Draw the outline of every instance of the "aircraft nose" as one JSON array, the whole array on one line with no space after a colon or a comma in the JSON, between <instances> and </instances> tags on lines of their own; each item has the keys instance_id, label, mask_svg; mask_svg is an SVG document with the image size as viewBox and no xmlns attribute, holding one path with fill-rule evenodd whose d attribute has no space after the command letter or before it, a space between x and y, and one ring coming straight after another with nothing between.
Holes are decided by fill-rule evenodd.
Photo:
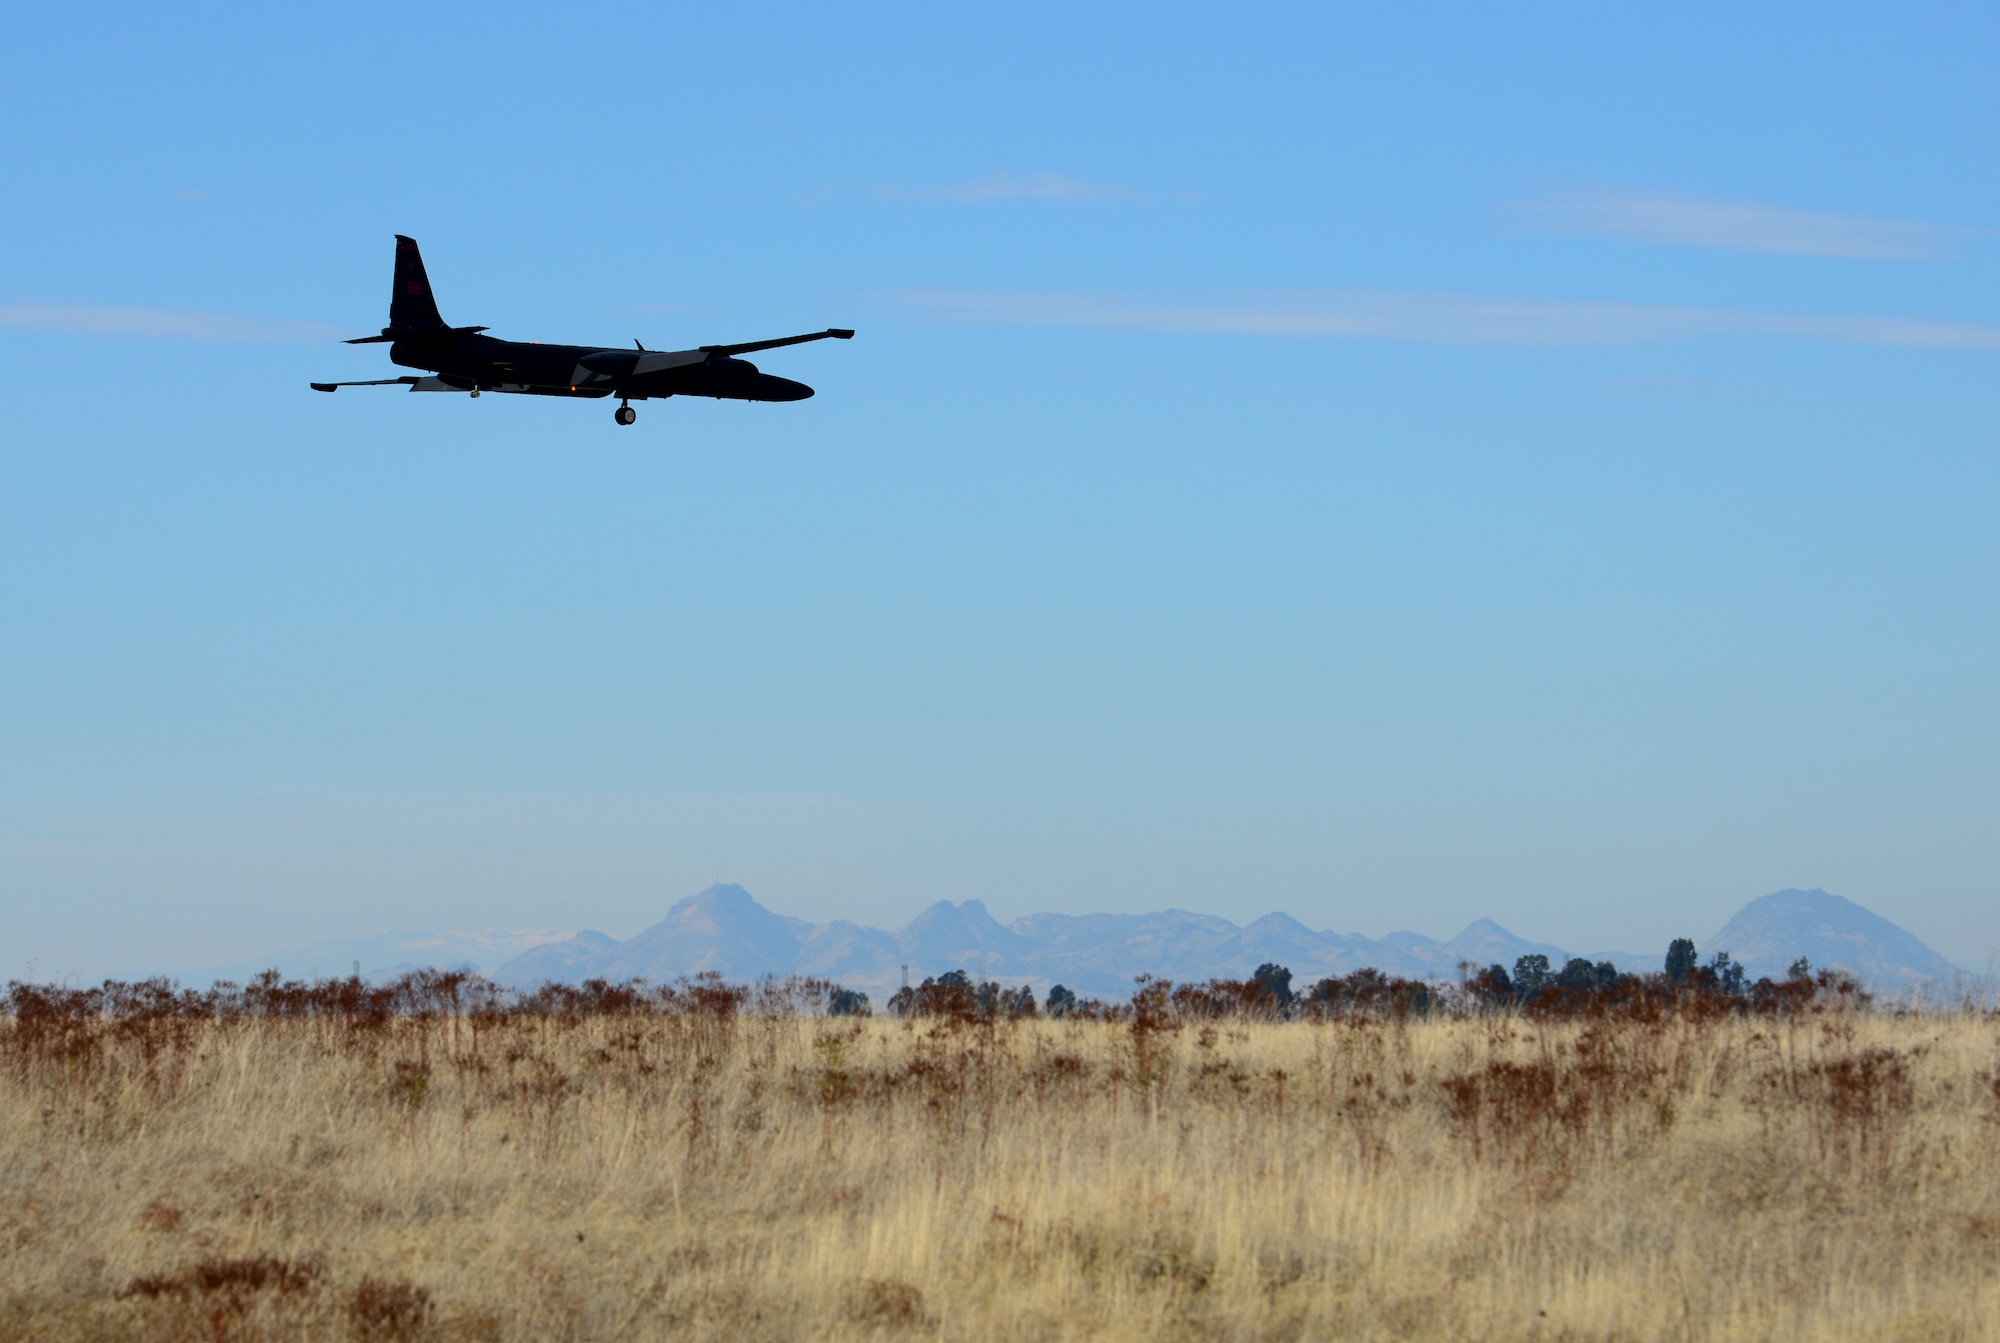
<instances>
[{"instance_id":1,"label":"aircraft nose","mask_svg":"<svg viewBox=\"0 0 2000 1343\"><path fill-rule=\"evenodd\" d=\"M812 397L815 393L812 387L798 382L762 373L757 380L756 399L777 402L797 401Z\"/></svg>"}]
</instances>

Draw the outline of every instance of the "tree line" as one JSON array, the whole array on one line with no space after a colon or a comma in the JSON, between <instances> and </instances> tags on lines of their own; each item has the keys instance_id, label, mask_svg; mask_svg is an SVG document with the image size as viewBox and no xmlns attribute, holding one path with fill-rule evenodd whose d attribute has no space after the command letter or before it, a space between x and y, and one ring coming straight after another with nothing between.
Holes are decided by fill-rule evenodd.
<instances>
[{"instance_id":1,"label":"tree line","mask_svg":"<svg viewBox=\"0 0 2000 1343\"><path fill-rule=\"evenodd\" d=\"M1141 975L1131 1002L1120 1004L1084 997L1056 983L1039 1006L1030 987L1005 988L996 981L977 981L960 969L901 989L886 1004L894 1017L1123 1019L1155 1007L1183 1019L1247 1018L1285 1020L1351 1016L1406 1018L1441 1011L1527 1010L1543 1015L1655 1009L1696 1004L1721 1011L1778 1012L1799 1010L1827 998L1859 1006L1870 1000L1857 979L1839 970L1815 970L1803 956L1793 962L1784 980L1749 979L1746 968L1723 951L1701 964L1692 939L1672 940L1661 973L1620 972L1611 962L1572 957L1559 970L1544 953L1519 956L1512 967L1461 965L1457 983L1415 980L1368 968L1323 978L1296 992L1291 969L1268 961L1243 981L1221 978L1177 984ZM866 996L849 994L843 1010L860 1015L871 1011Z\"/></svg>"},{"instance_id":2,"label":"tree line","mask_svg":"<svg viewBox=\"0 0 2000 1343\"><path fill-rule=\"evenodd\" d=\"M1127 1002L1108 1002L1055 983L1039 1003L1030 985L1010 987L956 970L901 988L884 1006L894 1018L1126 1020L1150 1017L1196 1020L1235 1018L1280 1021L1344 1017L1407 1018L1442 1012L1524 1011L1546 1016L1698 1006L1714 1011L1773 1012L1800 1010L1827 999L1864 1006L1869 997L1852 975L1796 960L1783 980L1755 979L1725 952L1700 963L1691 939L1673 940L1662 973L1623 973L1609 962L1572 958L1558 970L1545 954L1522 955L1511 967L1462 965L1456 983L1414 980L1367 967L1295 988L1291 969L1267 961L1245 980L1218 978L1180 983L1140 975ZM510 990L470 971L424 969L378 984L358 976L289 981L272 969L243 984L223 981L199 991L161 978L80 988L12 981L0 999L0 1011L23 1027L93 1021L328 1019L365 1023L404 1017L578 1017L647 1015L869 1017L875 1009L868 993L816 977L767 978L752 985L730 984L712 971L666 983L593 979L574 985L550 981L532 990Z\"/></svg>"}]
</instances>

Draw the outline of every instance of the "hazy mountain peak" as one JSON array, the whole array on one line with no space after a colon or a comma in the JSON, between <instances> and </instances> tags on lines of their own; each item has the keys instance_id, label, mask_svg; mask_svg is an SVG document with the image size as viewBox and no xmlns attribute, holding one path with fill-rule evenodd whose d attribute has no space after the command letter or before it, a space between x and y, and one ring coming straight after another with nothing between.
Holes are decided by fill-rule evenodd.
<instances>
[{"instance_id":1,"label":"hazy mountain peak","mask_svg":"<svg viewBox=\"0 0 2000 1343\"><path fill-rule=\"evenodd\" d=\"M947 900L940 900L928 906L912 919L904 928L914 928L922 926L943 925L1003 929L979 899L969 899L958 903Z\"/></svg>"},{"instance_id":2,"label":"hazy mountain peak","mask_svg":"<svg viewBox=\"0 0 2000 1343\"><path fill-rule=\"evenodd\" d=\"M685 908L691 907L748 908L762 909L746 889L735 883L717 883L675 903L669 910L669 916Z\"/></svg>"},{"instance_id":3,"label":"hazy mountain peak","mask_svg":"<svg viewBox=\"0 0 2000 1343\"><path fill-rule=\"evenodd\" d=\"M721 883L673 904L664 920L606 953L593 972L612 978L642 977L660 981L710 971L741 980L792 973L801 942L815 925L779 915L758 903L740 884Z\"/></svg>"},{"instance_id":4,"label":"hazy mountain peak","mask_svg":"<svg viewBox=\"0 0 2000 1343\"><path fill-rule=\"evenodd\" d=\"M1441 973L1455 973L1460 961L1476 966L1495 964L1510 968L1520 957L1539 954L1547 956L1552 965L1561 965L1569 958L1569 952L1555 945L1530 942L1515 935L1490 918L1481 918L1469 924L1450 940L1431 948L1410 948L1411 954L1429 957Z\"/></svg>"},{"instance_id":5,"label":"hazy mountain peak","mask_svg":"<svg viewBox=\"0 0 2000 1343\"><path fill-rule=\"evenodd\" d=\"M1283 912L1270 912L1253 920L1243 928L1246 933L1259 932L1290 935L1295 934L1314 936L1319 935L1295 918Z\"/></svg>"},{"instance_id":6,"label":"hazy mountain peak","mask_svg":"<svg viewBox=\"0 0 2000 1343\"><path fill-rule=\"evenodd\" d=\"M1809 890L1785 889L1750 901L1718 932L1699 945L1704 956L1726 951L1755 975L1781 976L1793 960L1804 955L1815 967L1843 969L1875 983L1952 980L1959 969L1907 931L1852 901L1817 888Z\"/></svg>"},{"instance_id":7,"label":"hazy mountain peak","mask_svg":"<svg viewBox=\"0 0 2000 1343\"><path fill-rule=\"evenodd\" d=\"M932 904L893 935L898 947L915 965L951 960L976 961L1013 952L1024 944L1020 934L996 921L980 900L970 899L956 905L945 899ZM941 969L966 968L978 969L978 965L949 965Z\"/></svg>"}]
</instances>

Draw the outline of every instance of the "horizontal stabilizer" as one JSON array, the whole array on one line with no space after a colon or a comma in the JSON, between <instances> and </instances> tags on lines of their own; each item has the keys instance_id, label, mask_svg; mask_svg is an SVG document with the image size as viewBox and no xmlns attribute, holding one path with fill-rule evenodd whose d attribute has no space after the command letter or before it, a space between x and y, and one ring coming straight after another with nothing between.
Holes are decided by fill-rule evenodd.
<instances>
[{"instance_id":1,"label":"horizontal stabilizer","mask_svg":"<svg viewBox=\"0 0 2000 1343\"><path fill-rule=\"evenodd\" d=\"M484 326L466 326L468 327L410 330L401 330L391 327L383 328L379 335L351 339L342 343L350 344L381 343L410 340L428 340L460 335L480 333L490 329Z\"/></svg>"},{"instance_id":2,"label":"horizontal stabilizer","mask_svg":"<svg viewBox=\"0 0 2000 1343\"><path fill-rule=\"evenodd\" d=\"M314 382L310 384L312 390L331 393L344 386L413 385L420 380L413 376L404 376L390 379L328 383Z\"/></svg>"}]
</instances>

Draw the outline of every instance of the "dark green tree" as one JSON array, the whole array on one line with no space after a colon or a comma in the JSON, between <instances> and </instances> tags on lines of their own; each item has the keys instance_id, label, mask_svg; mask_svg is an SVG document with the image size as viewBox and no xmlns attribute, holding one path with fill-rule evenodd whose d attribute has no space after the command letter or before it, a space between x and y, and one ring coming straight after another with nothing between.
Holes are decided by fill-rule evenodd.
<instances>
[{"instance_id":1,"label":"dark green tree","mask_svg":"<svg viewBox=\"0 0 2000 1343\"><path fill-rule=\"evenodd\" d=\"M1292 973L1288 968L1272 963L1264 963L1258 967L1253 977L1256 982L1264 986L1281 1008L1289 1008L1293 1000L1291 987Z\"/></svg>"},{"instance_id":2,"label":"dark green tree","mask_svg":"<svg viewBox=\"0 0 2000 1343\"><path fill-rule=\"evenodd\" d=\"M1461 977L1463 986L1477 1002L1489 1008L1502 1006L1515 1000L1515 989L1504 967L1497 963L1473 974L1469 963L1461 965Z\"/></svg>"},{"instance_id":3,"label":"dark green tree","mask_svg":"<svg viewBox=\"0 0 2000 1343\"><path fill-rule=\"evenodd\" d=\"M1618 975L1615 968L1610 962L1599 962L1594 964L1585 958L1577 957L1569 960L1555 981L1563 987L1595 992L1610 988Z\"/></svg>"},{"instance_id":4,"label":"dark green tree","mask_svg":"<svg viewBox=\"0 0 2000 1343\"><path fill-rule=\"evenodd\" d=\"M1666 955L1665 970L1668 981L1673 984L1680 985L1697 966L1697 954L1695 945L1690 939L1678 938L1671 942Z\"/></svg>"},{"instance_id":5,"label":"dark green tree","mask_svg":"<svg viewBox=\"0 0 2000 1343\"><path fill-rule=\"evenodd\" d=\"M1031 987L1024 985L1016 988L1002 991L999 997L998 1008L1001 1015L1012 1018L1034 1017L1037 1013L1036 1004Z\"/></svg>"},{"instance_id":6,"label":"dark green tree","mask_svg":"<svg viewBox=\"0 0 2000 1343\"><path fill-rule=\"evenodd\" d=\"M1791 963L1788 970L1788 979L1795 980L1807 980L1811 978L1811 968L1808 958L1801 956Z\"/></svg>"},{"instance_id":7,"label":"dark green tree","mask_svg":"<svg viewBox=\"0 0 2000 1343\"><path fill-rule=\"evenodd\" d=\"M1531 998L1552 981L1550 960L1545 954L1536 953L1519 957L1514 966L1512 978L1516 992L1524 1000Z\"/></svg>"}]
</instances>

